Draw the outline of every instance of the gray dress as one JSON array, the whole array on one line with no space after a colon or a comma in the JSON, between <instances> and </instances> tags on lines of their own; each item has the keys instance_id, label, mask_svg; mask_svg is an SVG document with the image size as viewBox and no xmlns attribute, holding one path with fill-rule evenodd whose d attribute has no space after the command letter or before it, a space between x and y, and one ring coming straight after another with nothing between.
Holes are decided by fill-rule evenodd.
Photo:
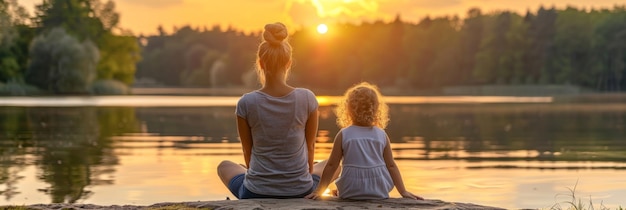
<instances>
[{"instance_id":1,"label":"gray dress","mask_svg":"<svg viewBox=\"0 0 626 210\"><path fill-rule=\"evenodd\" d=\"M240 117L246 119L251 129L253 143L249 168L246 173L243 184L250 191L259 194L281 196L293 196L308 192L313 187L313 182L308 165L308 154L305 136L305 129L310 113L318 109L318 103L314 95L309 89L297 88L290 93L281 97L274 97L259 91L253 91L242 96L236 107L236 114Z\"/></svg>"},{"instance_id":2,"label":"gray dress","mask_svg":"<svg viewBox=\"0 0 626 210\"><path fill-rule=\"evenodd\" d=\"M365 127L352 125L341 130L343 136L342 141L343 156L341 176L336 182L339 197L345 199L365 200L370 199L384 199L389 197L389 192L393 189L394 185L385 163L383 156L383 152L387 142L387 136L384 130L377 127Z\"/></svg>"}]
</instances>

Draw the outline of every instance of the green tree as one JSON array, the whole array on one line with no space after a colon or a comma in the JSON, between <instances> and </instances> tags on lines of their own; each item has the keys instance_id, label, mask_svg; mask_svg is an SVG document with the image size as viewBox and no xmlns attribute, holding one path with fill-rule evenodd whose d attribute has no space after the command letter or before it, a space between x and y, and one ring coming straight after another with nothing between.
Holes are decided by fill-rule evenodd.
<instances>
[{"instance_id":1,"label":"green tree","mask_svg":"<svg viewBox=\"0 0 626 210\"><path fill-rule=\"evenodd\" d=\"M408 78L411 82L413 86L421 88L438 88L449 83L460 78L456 75L460 67L457 60L458 53L455 52L458 44L459 34L457 30L458 24L458 19L448 17L432 19L428 17L415 26L408 28L406 38L404 41L405 53L409 59L408 72Z\"/></svg>"},{"instance_id":2,"label":"green tree","mask_svg":"<svg viewBox=\"0 0 626 210\"><path fill-rule=\"evenodd\" d=\"M463 20L459 40L459 50L461 55L460 62L460 66L458 74L460 78L462 78L458 84L465 85L474 84L475 80L473 74L476 64L476 56L480 48L481 43L485 33L485 21L486 17L479 8L471 8L467 13L467 17Z\"/></svg>"},{"instance_id":3,"label":"green tree","mask_svg":"<svg viewBox=\"0 0 626 210\"><path fill-rule=\"evenodd\" d=\"M140 48L137 42L137 38L133 36L118 36L108 33L104 35L100 49L101 58L97 68L97 78L105 80L116 80L130 86L134 81L137 65L136 65L141 59Z\"/></svg>"},{"instance_id":4,"label":"green tree","mask_svg":"<svg viewBox=\"0 0 626 210\"><path fill-rule=\"evenodd\" d=\"M101 58L97 68L98 72L98 79L103 80L116 80L127 85L131 85L134 81L135 75L137 68L137 64L141 59L141 50L137 39L138 38L118 27L120 16L115 10L116 4L111 0L103 3L99 0L90 0L90 4L93 8L94 14L100 22L105 32L100 38L100 40L96 40L100 50ZM119 31L122 35L115 35L114 31Z\"/></svg>"},{"instance_id":5,"label":"green tree","mask_svg":"<svg viewBox=\"0 0 626 210\"><path fill-rule=\"evenodd\" d=\"M524 36L526 28L521 17L516 14L508 12L503 12L488 17L486 21L487 25L484 38L481 43L480 48L476 56L476 65L474 71L474 75L478 82L485 84L503 84L520 83L523 77L523 60L525 52L524 49L526 44L526 40Z\"/></svg>"},{"instance_id":6,"label":"green tree","mask_svg":"<svg viewBox=\"0 0 626 210\"><path fill-rule=\"evenodd\" d=\"M488 16L487 22L487 26L485 29L486 35L481 42L479 51L476 55L476 60L477 64L474 70L474 75L478 82L485 84L503 83L506 78L500 77L500 71L507 71L503 68L507 58L503 56L508 46L506 34L510 29L511 25L511 18L512 14L508 12L503 12L499 14Z\"/></svg>"},{"instance_id":7,"label":"green tree","mask_svg":"<svg viewBox=\"0 0 626 210\"><path fill-rule=\"evenodd\" d=\"M458 17L448 17L444 18L436 18L432 23L430 35L438 47L435 56L435 58L430 67L430 72L433 72L432 83L434 87L439 88L446 86L457 84L464 79L464 75L460 73L462 56L458 53L459 36L460 34L458 30L460 21L459 21Z\"/></svg>"},{"instance_id":8,"label":"green tree","mask_svg":"<svg viewBox=\"0 0 626 210\"><path fill-rule=\"evenodd\" d=\"M613 11L601 11L602 19L596 28L594 43L596 43L595 55L597 55L597 63L592 70L594 75L589 82L589 86L594 87L599 90L618 91L626 90L626 7L621 7L615 7Z\"/></svg>"},{"instance_id":9,"label":"green tree","mask_svg":"<svg viewBox=\"0 0 626 210\"><path fill-rule=\"evenodd\" d=\"M220 52L210 50L203 45L195 44L190 50L185 53L186 67L185 71L181 75L181 83L183 86L196 87L211 87L210 78L210 72L213 65L221 56Z\"/></svg>"},{"instance_id":10,"label":"green tree","mask_svg":"<svg viewBox=\"0 0 626 210\"><path fill-rule=\"evenodd\" d=\"M30 53L31 58L29 68L27 69L25 78L27 82L51 93L86 93L96 76L96 68L99 58L99 54L97 48L92 42L88 41L81 42L67 33L62 28L58 28L35 38L31 46Z\"/></svg>"},{"instance_id":11,"label":"green tree","mask_svg":"<svg viewBox=\"0 0 626 210\"><path fill-rule=\"evenodd\" d=\"M62 27L70 34L74 35L80 40L90 39L95 42L98 42L106 32L103 24L96 14L91 0L44 0L42 3L36 6L34 24L39 30L40 33L52 30L58 27Z\"/></svg>"},{"instance_id":12,"label":"green tree","mask_svg":"<svg viewBox=\"0 0 626 210\"><path fill-rule=\"evenodd\" d=\"M525 21L528 26L526 33L528 40L526 47L527 52L524 59L526 76L525 83L539 83L542 72L547 72L547 63L552 57L554 49L553 44L555 33L555 24L557 16L557 11L553 8L547 9L540 7L537 12L536 16L531 14L526 14Z\"/></svg>"},{"instance_id":13,"label":"green tree","mask_svg":"<svg viewBox=\"0 0 626 210\"><path fill-rule=\"evenodd\" d=\"M15 7L19 8L15 1L0 0L0 82L6 82L10 80L19 76L19 72L20 68L17 57L13 54L12 50L19 35L17 31L14 26L20 20L15 18L14 19Z\"/></svg>"},{"instance_id":14,"label":"green tree","mask_svg":"<svg viewBox=\"0 0 626 210\"><path fill-rule=\"evenodd\" d=\"M559 11L555 26L554 49L554 56L548 64L547 72L543 72L543 77L547 77L550 83L559 84L579 84L581 80L589 76L586 74L592 66L593 62L591 53L593 48L592 42L594 27L593 21L590 15L586 12L569 6L566 10Z\"/></svg>"},{"instance_id":15,"label":"green tree","mask_svg":"<svg viewBox=\"0 0 626 210\"><path fill-rule=\"evenodd\" d=\"M115 10L115 3L111 0L104 3L99 0L44 0L36 9L35 25L40 32L46 32L58 27L62 27L70 34L77 37L81 41L89 40L95 43L99 50L101 55L97 68L97 78L103 80L116 80L128 85L133 83L137 63L141 58L139 45L136 37L129 34L119 35L114 34L114 30L121 30L118 26L120 16Z\"/></svg>"},{"instance_id":16,"label":"green tree","mask_svg":"<svg viewBox=\"0 0 626 210\"><path fill-rule=\"evenodd\" d=\"M219 79L219 86L243 85L242 75L253 68L256 49L259 43L258 35L253 34L245 35L230 29L223 31L217 26L210 30L194 28L187 26L177 29L173 34L168 35L159 27L160 34L142 38L147 43L142 49L142 59L137 66L136 78L149 78L168 86L213 86L210 81L210 74L215 56L221 58L223 72Z\"/></svg>"}]
</instances>

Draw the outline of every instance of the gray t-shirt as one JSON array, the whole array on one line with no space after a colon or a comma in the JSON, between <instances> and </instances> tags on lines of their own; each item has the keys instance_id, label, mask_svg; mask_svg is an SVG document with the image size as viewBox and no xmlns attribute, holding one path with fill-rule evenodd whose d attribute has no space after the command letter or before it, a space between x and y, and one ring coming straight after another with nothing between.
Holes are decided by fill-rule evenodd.
<instances>
[{"instance_id":1,"label":"gray t-shirt","mask_svg":"<svg viewBox=\"0 0 626 210\"><path fill-rule=\"evenodd\" d=\"M318 103L312 91L302 88L296 88L287 95L280 97L274 97L257 90L243 95L238 102L235 113L240 117L246 119L251 129L253 143L249 168L245 175L244 186L249 190L257 194L283 196L292 196L305 193L312 188L313 184L308 165L308 154L305 136L306 123L310 114L318 108Z\"/></svg>"}]
</instances>

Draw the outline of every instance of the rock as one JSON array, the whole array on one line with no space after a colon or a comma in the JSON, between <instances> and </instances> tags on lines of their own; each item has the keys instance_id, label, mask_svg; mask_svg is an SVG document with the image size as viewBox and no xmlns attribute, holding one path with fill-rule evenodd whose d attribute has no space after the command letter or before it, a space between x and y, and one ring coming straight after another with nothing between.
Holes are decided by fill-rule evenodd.
<instances>
[{"instance_id":1,"label":"rock","mask_svg":"<svg viewBox=\"0 0 626 210\"><path fill-rule=\"evenodd\" d=\"M99 209L141 210L146 209L166 209L187 208L191 209L195 208L202 209L227 210L312 210L342 210L365 209L425 209L430 210L451 209L488 209L499 210L504 208L477 205L468 203L446 202L439 200L416 200L401 198L395 198L380 200L357 201L351 200L343 200L335 198L325 198L321 200L299 199L256 199L234 200L208 201L186 202L171 202L159 203L148 206L136 206L126 205L120 206L116 205L110 206L101 206L89 204L41 204L26 206L30 209L72 209L76 210Z\"/></svg>"}]
</instances>

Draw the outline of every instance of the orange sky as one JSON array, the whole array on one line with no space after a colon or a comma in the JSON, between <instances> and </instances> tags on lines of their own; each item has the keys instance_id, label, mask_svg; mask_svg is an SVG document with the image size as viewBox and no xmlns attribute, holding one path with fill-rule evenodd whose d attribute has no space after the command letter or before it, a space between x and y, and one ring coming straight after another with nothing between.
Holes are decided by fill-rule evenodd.
<instances>
[{"instance_id":1,"label":"orange sky","mask_svg":"<svg viewBox=\"0 0 626 210\"><path fill-rule=\"evenodd\" d=\"M285 23L292 28L309 27L322 23L370 21L380 19L387 21L392 19L399 13L404 21L416 22L428 15L434 17L449 15L459 15L461 18L470 7L478 7L487 12L498 10L506 10L524 13L528 9L535 11L542 5L562 8L569 4L581 8L612 8L615 4L626 5L625 1L609 0L482 0L114 0L117 5L117 10L121 15L121 27L129 29L136 34L154 34L158 25L162 25L170 33L175 26L190 25L194 27L212 26L218 24L224 27L231 25L236 28L248 31L260 30L265 23L280 21ZM19 0L20 4L31 10L43 0Z\"/></svg>"}]
</instances>

